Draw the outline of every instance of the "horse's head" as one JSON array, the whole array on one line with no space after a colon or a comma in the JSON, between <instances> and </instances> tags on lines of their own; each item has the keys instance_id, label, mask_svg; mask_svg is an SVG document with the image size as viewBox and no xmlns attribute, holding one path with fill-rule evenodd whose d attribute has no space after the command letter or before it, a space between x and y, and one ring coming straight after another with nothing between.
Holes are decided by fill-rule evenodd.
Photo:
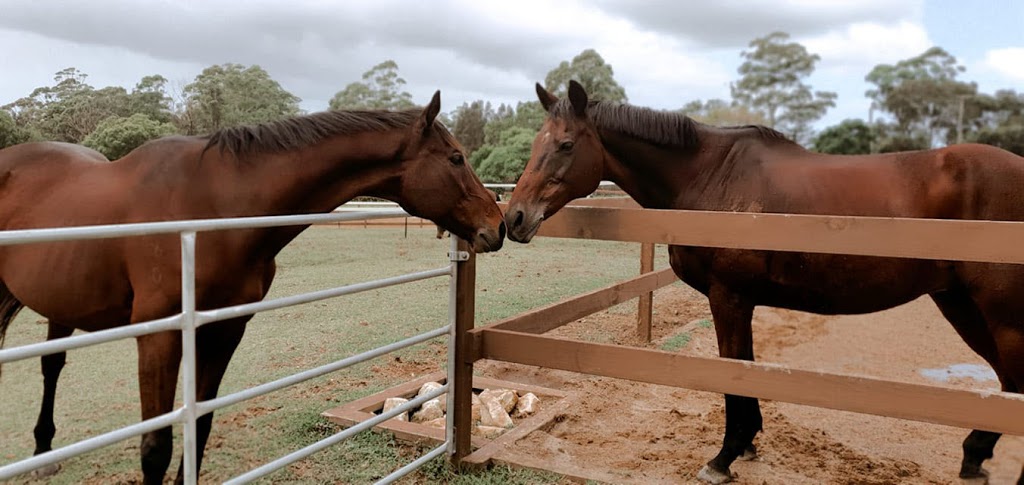
<instances>
[{"instance_id":1,"label":"horse's head","mask_svg":"<svg viewBox=\"0 0 1024 485\"><path fill-rule=\"evenodd\" d=\"M536 233L542 221L555 213L573 199L584 197L596 190L603 177L603 161L605 152L595 126L587 114L588 99L584 88L575 81L569 81L568 102L560 100L546 90L538 82L536 86L537 94L548 115L532 145L531 157L513 192L505 216L509 231L509 238L516 242L528 243Z\"/></svg>"},{"instance_id":2,"label":"horse's head","mask_svg":"<svg viewBox=\"0 0 1024 485\"><path fill-rule=\"evenodd\" d=\"M406 211L413 215L429 219L440 227L471 243L476 252L496 251L501 248L505 235L505 226L493 193L484 187L468 163L462 147L443 125L435 120L440 110L440 92L438 91L413 125L401 154L403 166L399 202Z\"/></svg>"}]
</instances>

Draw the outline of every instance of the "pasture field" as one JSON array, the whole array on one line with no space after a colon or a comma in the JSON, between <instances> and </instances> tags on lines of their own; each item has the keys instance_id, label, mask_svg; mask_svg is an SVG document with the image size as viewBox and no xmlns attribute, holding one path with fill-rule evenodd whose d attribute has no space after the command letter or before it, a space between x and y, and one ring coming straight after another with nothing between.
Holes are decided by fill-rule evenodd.
<instances>
[{"instance_id":1,"label":"pasture field","mask_svg":"<svg viewBox=\"0 0 1024 485\"><path fill-rule=\"evenodd\" d=\"M227 373L220 394L230 393L435 328L447 323L448 278L440 278L259 314L253 319ZM339 429L319 416L322 411L445 367L445 339L435 340L217 412L200 479L205 482L222 481L328 435ZM489 322L638 274L639 244L540 238L528 246L508 242L501 252L482 255L478 266L477 325ZM410 228L406 239L401 227L359 229L324 226L310 228L278 256L279 270L269 298L444 266L450 241L434 239L434 227ZM71 351L58 388L55 418L57 428L55 447L139 421L135 342L126 340ZM374 433L364 434L265 478L263 483L369 483L416 457L421 451ZM0 388L0 464L31 455L33 447L32 429L40 406L42 381L37 358L4 365ZM45 483L133 483L141 480L137 437L66 462L60 473ZM407 483L559 483L559 476L498 467L488 472L456 476L438 459L403 481ZM43 341L46 327L41 317L26 309L10 327L6 347ZM612 310L624 314L635 312L635 300ZM656 268L668 266L663 248L657 252ZM172 461L169 478L177 471L180 449ZM37 483L24 476L13 483ZM175 430L175 445L180 445L180 429Z\"/></svg>"}]
</instances>

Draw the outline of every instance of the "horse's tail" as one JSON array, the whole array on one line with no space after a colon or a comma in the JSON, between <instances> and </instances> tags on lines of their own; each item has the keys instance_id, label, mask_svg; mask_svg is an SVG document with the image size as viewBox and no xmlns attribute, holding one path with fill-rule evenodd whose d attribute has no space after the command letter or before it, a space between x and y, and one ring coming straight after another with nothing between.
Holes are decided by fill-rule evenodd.
<instances>
[{"instance_id":1,"label":"horse's tail","mask_svg":"<svg viewBox=\"0 0 1024 485\"><path fill-rule=\"evenodd\" d=\"M0 280L0 348L2 348L8 326L14 319L24 306L10 291Z\"/></svg>"}]
</instances>

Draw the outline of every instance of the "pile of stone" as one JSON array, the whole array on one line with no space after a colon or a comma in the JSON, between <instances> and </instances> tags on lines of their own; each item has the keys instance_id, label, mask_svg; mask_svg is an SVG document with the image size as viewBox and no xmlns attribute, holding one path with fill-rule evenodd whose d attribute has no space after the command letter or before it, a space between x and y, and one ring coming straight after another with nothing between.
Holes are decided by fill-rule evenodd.
<instances>
[{"instance_id":1,"label":"pile of stone","mask_svg":"<svg viewBox=\"0 0 1024 485\"><path fill-rule=\"evenodd\" d=\"M515 419L522 419L537 412L540 399L530 391L521 394L514 390L506 389L485 389L481 392L472 394L472 411L473 433L492 438L499 436L507 430L515 426ZM445 427L447 406L446 395L442 395L424 403L420 408L413 410L410 417L408 411L391 419L401 421L408 421L442 429ZM421 386L415 397L430 393L443 385L436 382L427 382ZM410 400L403 398L387 398L382 412L386 412Z\"/></svg>"}]
</instances>

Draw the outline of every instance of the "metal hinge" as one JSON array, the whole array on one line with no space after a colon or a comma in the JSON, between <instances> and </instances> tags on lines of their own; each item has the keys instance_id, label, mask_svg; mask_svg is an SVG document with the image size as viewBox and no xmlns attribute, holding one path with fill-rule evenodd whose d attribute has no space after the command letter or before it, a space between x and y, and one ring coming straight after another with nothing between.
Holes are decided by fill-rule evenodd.
<instances>
[{"instance_id":1,"label":"metal hinge","mask_svg":"<svg viewBox=\"0 0 1024 485\"><path fill-rule=\"evenodd\" d=\"M469 261L469 252L465 251L449 251L448 254L450 261L455 262Z\"/></svg>"}]
</instances>

